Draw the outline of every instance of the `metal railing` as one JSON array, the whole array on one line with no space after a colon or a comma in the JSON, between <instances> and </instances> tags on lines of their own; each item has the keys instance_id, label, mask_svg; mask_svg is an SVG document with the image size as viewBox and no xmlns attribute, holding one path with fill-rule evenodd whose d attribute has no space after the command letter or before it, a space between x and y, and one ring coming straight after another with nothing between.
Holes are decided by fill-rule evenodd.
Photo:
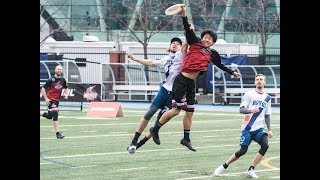
<instances>
[{"instance_id":1,"label":"metal railing","mask_svg":"<svg viewBox=\"0 0 320 180\"><path fill-rule=\"evenodd\" d=\"M71 60L50 60L46 61L40 61L40 87L47 79L47 78L54 74L54 67L59 64L63 66L63 76L66 78L67 82L80 83L92 83L101 84L101 101L115 101L115 90L113 89L114 85L124 85L133 86L141 85L141 87L159 85L161 84L164 78L164 73L162 69L155 67L149 67L147 68L143 65L135 63L99 63L81 62L87 65L79 67L75 61ZM242 78L232 78L230 75L213 65L212 68L212 72L208 72L207 74L212 74L211 80L209 76L207 80L211 83L212 87L206 87L212 89L212 104L220 103L239 104L245 89L246 90L249 88L255 88L254 80L257 73L262 73L266 75L267 84L264 87L271 92L272 98L272 104L280 104L280 65L239 65L231 67L242 74ZM128 101L135 100L148 101L147 94L141 95L143 92L148 93L143 89L141 89L140 95L133 95L131 91L128 91Z\"/></svg>"}]
</instances>

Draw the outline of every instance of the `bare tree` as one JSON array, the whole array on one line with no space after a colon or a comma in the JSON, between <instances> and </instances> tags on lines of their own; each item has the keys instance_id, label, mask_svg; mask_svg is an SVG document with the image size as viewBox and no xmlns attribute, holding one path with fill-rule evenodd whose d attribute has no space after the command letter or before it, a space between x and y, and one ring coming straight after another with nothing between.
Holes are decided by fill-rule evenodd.
<instances>
[{"instance_id":1,"label":"bare tree","mask_svg":"<svg viewBox=\"0 0 320 180\"><path fill-rule=\"evenodd\" d=\"M228 0L198 0L196 1L192 1L191 5L192 7L191 11L192 11L193 16L195 22L194 23L195 29L198 31L202 31L206 29L211 29L215 31L217 31L218 27L218 23L221 18L220 16L224 13L221 12L217 12L219 7L226 7L225 6ZM224 9L220 8L220 11Z\"/></svg>"},{"instance_id":2,"label":"bare tree","mask_svg":"<svg viewBox=\"0 0 320 180\"><path fill-rule=\"evenodd\" d=\"M234 5L239 8L239 15L234 17L238 24L237 29L241 34L244 38L246 42L258 44L259 40L260 41L262 48L263 62L265 59L267 46L267 42L272 36L274 32L279 32L280 28L280 12L278 13L274 0L247 0L243 1L234 1Z\"/></svg>"},{"instance_id":3,"label":"bare tree","mask_svg":"<svg viewBox=\"0 0 320 180\"><path fill-rule=\"evenodd\" d=\"M121 0L121 4L127 12L128 16L119 15L119 13L113 13L115 10L109 8L108 11L111 16L113 14L113 19L116 19L127 32L124 38L129 38L139 43L143 46L144 58L148 58L147 56L148 52L147 48L151 38L157 33L172 24L172 22L178 17L174 16L165 16L164 12L166 8L173 4L172 1L166 0L137 0L135 3L130 0Z\"/></svg>"},{"instance_id":4,"label":"bare tree","mask_svg":"<svg viewBox=\"0 0 320 180\"><path fill-rule=\"evenodd\" d=\"M54 12L51 14L50 15L46 9L45 9L43 4L40 3L40 34L43 33L48 32L48 34L44 35L44 37L40 39L40 46L50 37L55 33L63 31L63 29L57 24L52 16L59 12L64 6L68 0L66 0L58 7L60 8L56 8Z\"/></svg>"}]
</instances>

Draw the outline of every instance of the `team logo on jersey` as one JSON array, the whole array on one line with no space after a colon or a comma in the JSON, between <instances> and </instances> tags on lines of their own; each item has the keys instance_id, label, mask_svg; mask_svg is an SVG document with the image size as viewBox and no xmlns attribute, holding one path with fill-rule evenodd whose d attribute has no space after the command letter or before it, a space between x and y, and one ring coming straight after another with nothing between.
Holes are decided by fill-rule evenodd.
<instances>
[{"instance_id":1,"label":"team logo on jersey","mask_svg":"<svg viewBox=\"0 0 320 180\"><path fill-rule=\"evenodd\" d=\"M171 66L173 63L172 59L170 59L166 61L165 66Z\"/></svg>"},{"instance_id":2,"label":"team logo on jersey","mask_svg":"<svg viewBox=\"0 0 320 180\"><path fill-rule=\"evenodd\" d=\"M263 101L254 100L252 104L253 105L264 108L266 108L266 103L267 102Z\"/></svg>"},{"instance_id":3,"label":"team logo on jersey","mask_svg":"<svg viewBox=\"0 0 320 180\"><path fill-rule=\"evenodd\" d=\"M60 82L61 81L57 82L55 86L54 85L55 89L61 89L62 88L62 84L61 86Z\"/></svg>"}]
</instances>

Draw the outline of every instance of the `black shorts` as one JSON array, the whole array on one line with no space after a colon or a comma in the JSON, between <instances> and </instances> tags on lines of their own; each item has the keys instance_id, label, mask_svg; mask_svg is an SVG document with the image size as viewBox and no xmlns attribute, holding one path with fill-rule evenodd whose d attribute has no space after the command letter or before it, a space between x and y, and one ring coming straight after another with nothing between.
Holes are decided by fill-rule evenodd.
<instances>
[{"instance_id":1,"label":"black shorts","mask_svg":"<svg viewBox=\"0 0 320 180\"><path fill-rule=\"evenodd\" d=\"M48 106L48 111L57 112L58 112L59 101L51 100Z\"/></svg>"},{"instance_id":2,"label":"black shorts","mask_svg":"<svg viewBox=\"0 0 320 180\"><path fill-rule=\"evenodd\" d=\"M178 74L174 81L173 85L172 94L173 103L172 105L173 107L177 107L180 109L182 109L178 107L185 106L184 100L186 99L188 109L194 109L195 99L195 80L184 77L181 73L179 74Z\"/></svg>"}]
</instances>

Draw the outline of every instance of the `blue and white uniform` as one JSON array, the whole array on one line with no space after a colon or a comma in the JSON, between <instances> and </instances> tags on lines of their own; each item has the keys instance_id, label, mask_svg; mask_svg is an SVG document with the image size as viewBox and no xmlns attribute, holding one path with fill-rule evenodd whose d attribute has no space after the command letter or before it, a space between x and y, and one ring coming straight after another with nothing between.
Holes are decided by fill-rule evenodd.
<instances>
[{"instance_id":1,"label":"blue and white uniform","mask_svg":"<svg viewBox=\"0 0 320 180\"><path fill-rule=\"evenodd\" d=\"M261 94L255 91L257 90L253 89L244 94L240 107L244 107L249 109L258 108L259 108L259 111L255 113L246 114L242 123L241 130L241 134L240 145L248 145L251 143L252 139L258 142L263 134L265 134L264 125L265 119L265 115L270 115L272 114L271 109L271 99L269 94L265 93L265 92Z\"/></svg>"},{"instance_id":2,"label":"blue and white uniform","mask_svg":"<svg viewBox=\"0 0 320 180\"><path fill-rule=\"evenodd\" d=\"M175 79L176 76L180 73L183 60L182 54L181 51L174 52L176 53L171 52L166 56L160 59L155 61L156 66L160 68L164 68L165 72L165 78L163 82L160 87L160 89L155 98L153 99L152 104L160 109L164 109L167 110L171 109L172 105L172 98L171 94L173 83Z\"/></svg>"}]
</instances>

